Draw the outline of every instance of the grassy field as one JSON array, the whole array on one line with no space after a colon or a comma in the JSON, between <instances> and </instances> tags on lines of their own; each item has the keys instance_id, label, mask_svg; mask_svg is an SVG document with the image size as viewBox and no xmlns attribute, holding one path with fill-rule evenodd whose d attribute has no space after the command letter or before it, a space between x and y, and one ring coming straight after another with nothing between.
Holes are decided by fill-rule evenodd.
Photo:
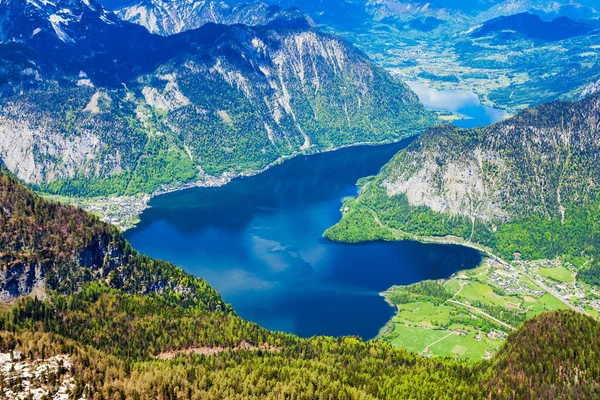
<instances>
[{"instance_id":1,"label":"grassy field","mask_svg":"<svg viewBox=\"0 0 600 400\"><path fill-rule=\"evenodd\" d=\"M502 343L502 339L491 339L483 332L477 329L465 327L461 325L452 325L447 329L432 329L424 327L405 325L396 321L390 334L387 337L387 341L398 347L403 347L411 351L429 355L444 357L456 357L467 358L471 360L480 360L489 352L497 351ZM456 333L459 329L465 333L461 334ZM477 335L482 340L476 340Z\"/></svg>"},{"instance_id":2,"label":"grassy field","mask_svg":"<svg viewBox=\"0 0 600 400\"><path fill-rule=\"evenodd\" d=\"M429 302L420 302L400 305L398 314L393 320L400 323L408 323L417 326L430 329L438 327L442 325L448 321L452 307L444 304L439 306L436 306Z\"/></svg>"},{"instance_id":3,"label":"grassy field","mask_svg":"<svg viewBox=\"0 0 600 400\"><path fill-rule=\"evenodd\" d=\"M409 300L397 305L398 312L381 338L391 344L430 356L457 357L472 360L487 358L501 346L504 337L523 321L546 311L568 308L566 304L535 282L546 282L547 286L554 282L554 290L572 299L571 303L590 315L598 317L598 311L589 304L584 303L574 294L584 292L589 296L591 288L580 284L575 288L573 270L564 266L546 267L537 264L526 270L506 266L487 258L481 266L472 270L459 272L448 280L437 281L443 295L437 290L419 290L416 284L413 292L410 287L396 287L387 292L388 296L394 293L412 293ZM574 287L561 291L560 287Z\"/></svg>"},{"instance_id":4,"label":"grassy field","mask_svg":"<svg viewBox=\"0 0 600 400\"><path fill-rule=\"evenodd\" d=\"M537 271L540 275L548 279L551 279L557 282L572 282L575 280L574 277L575 276L573 272L563 266L559 266L552 268L538 268Z\"/></svg>"}]
</instances>

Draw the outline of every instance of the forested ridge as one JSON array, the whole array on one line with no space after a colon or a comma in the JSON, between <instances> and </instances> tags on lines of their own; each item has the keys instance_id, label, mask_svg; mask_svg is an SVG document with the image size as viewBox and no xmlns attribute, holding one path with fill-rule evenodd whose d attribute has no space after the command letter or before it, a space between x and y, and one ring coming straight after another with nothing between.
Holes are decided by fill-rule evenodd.
<instances>
[{"instance_id":1,"label":"forested ridge","mask_svg":"<svg viewBox=\"0 0 600 400\"><path fill-rule=\"evenodd\" d=\"M170 263L152 259L135 251L125 240L117 228L101 221L95 216L75 207L44 200L3 170L0 170L0 269L2 276L0 283L0 293L5 301L28 294L35 288L44 285L46 289L62 293L73 293L88 282L99 281L110 287L120 289L125 293L148 294L159 294L173 302L210 310L231 310L230 306L225 304L220 295L203 280L189 275Z\"/></svg>"},{"instance_id":2,"label":"forested ridge","mask_svg":"<svg viewBox=\"0 0 600 400\"><path fill-rule=\"evenodd\" d=\"M13 363L39 363L58 355L68 356L71 363L39 378L51 394L62 382L71 382L70 397L97 399L199 399L294 398L298 399L507 398L539 398L551 393L578 398L597 394L599 378L597 357L600 350L598 338L599 323L587 317L566 311L544 315L520 328L494 360L472 363L443 359L429 359L379 341L364 342L354 337L335 338L321 337L303 339L293 335L269 331L238 317L204 281L191 277L172 265L147 258L131 250L117 231L80 210L41 199L8 174L2 173L0 181L2 278L21 276L16 281L27 282L26 262L44 273L37 284L45 288L44 299L29 294L3 306L0 316L0 350ZM116 259L122 262L112 269L107 265L89 265L82 261L82 249L103 241L109 246L123 250ZM0 375L0 393L14 393L24 390L24 378L12 378L11 370ZM103 253L103 260L110 259L109 253ZM425 284L423 292L432 292ZM535 380L528 374L535 371Z\"/></svg>"},{"instance_id":3,"label":"forested ridge","mask_svg":"<svg viewBox=\"0 0 600 400\"><path fill-rule=\"evenodd\" d=\"M512 259L516 252L526 259L549 259L559 256L570 260L577 265L585 265L578 276L592 284L600 284L600 198L599 194L600 174L600 95L596 94L579 101L571 102L558 101L527 110L503 122L487 127L467 130L449 126L429 130L398 154L384 167L379 175L368 182L357 199L347 200L348 210L341 222L326 233L329 238L342 241L356 241L394 238L391 229L404 233L407 237L456 236L488 246L506 259ZM381 224L375 223L375 214Z\"/></svg>"}]
</instances>

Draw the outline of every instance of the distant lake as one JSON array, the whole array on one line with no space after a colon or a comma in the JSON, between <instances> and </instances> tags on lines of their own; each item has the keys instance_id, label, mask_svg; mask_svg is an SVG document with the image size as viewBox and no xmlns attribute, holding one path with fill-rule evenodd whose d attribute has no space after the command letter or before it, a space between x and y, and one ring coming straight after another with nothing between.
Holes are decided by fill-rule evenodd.
<instances>
[{"instance_id":1,"label":"distant lake","mask_svg":"<svg viewBox=\"0 0 600 400\"><path fill-rule=\"evenodd\" d=\"M428 108L441 111L447 111L462 115L464 119L455 121L454 124L463 128L470 128L489 125L501 121L510 115L504 110L490 107L482 104L477 96L474 92L463 90L438 90L431 88L425 84L420 82L407 82L411 89L416 93L423 104Z\"/></svg>"},{"instance_id":2,"label":"distant lake","mask_svg":"<svg viewBox=\"0 0 600 400\"><path fill-rule=\"evenodd\" d=\"M143 212L139 226L125 234L135 248L153 257L171 261L194 275L204 278L230 302L241 317L256 322L269 329L290 332L306 337L316 335L358 335L365 339L374 338L395 312L379 293L395 285L411 284L422 280L446 278L457 271L478 266L480 255L472 249L455 246L427 245L413 242L375 243L348 245L332 243L322 237L323 231L338 221L343 197L357 194L355 183L361 177L375 174L397 151L406 146L406 142L376 147L361 146L318 155L296 158L257 176L235 180L223 187L191 189L157 197L150 202L151 208Z\"/></svg>"}]
</instances>

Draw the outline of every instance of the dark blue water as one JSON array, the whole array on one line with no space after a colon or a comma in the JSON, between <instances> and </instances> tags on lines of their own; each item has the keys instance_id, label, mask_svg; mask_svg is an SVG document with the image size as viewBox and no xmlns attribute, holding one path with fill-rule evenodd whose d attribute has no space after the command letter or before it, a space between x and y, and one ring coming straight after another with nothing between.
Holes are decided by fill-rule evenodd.
<instances>
[{"instance_id":1,"label":"dark blue water","mask_svg":"<svg viewBox=\"0 0 600 400\"><path fill-rule=\"evenodd\" d=\"M405 143L375 147L357 147L313 156L296 158L257 176L236 180L223 187L191 189L158 197L151 201L151 208L144 212L137 228L126 233L135 248L151 256L171 261L193 274L204 278L219 291L243 318L257 322L267 328L295 333L301 336L324 335L358 335L366 339L373 338L392 316L394 311L379 294L393 285L409 284L426 279L446 278L458 270L475 267L481 259L474 250L453 246L426 245L412 242L394 243L380 242L356 245L335 244L322 238L323 231L340 220L341 199L357 194L355 183L361 177L375 174Z\"/></svg>"}]
</instances>

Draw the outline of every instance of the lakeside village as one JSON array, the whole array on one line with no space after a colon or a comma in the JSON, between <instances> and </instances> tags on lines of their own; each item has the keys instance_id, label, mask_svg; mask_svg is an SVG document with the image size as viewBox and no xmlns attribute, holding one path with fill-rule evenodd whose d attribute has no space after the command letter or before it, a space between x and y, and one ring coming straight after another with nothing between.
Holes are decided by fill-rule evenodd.
<instances>
[{"instance_id":1,"label":"lakeside village","mask_svg":"<svg viewBox=\"0 0 600 400\"><path fill-rule=\"evenodd\" d=\"M204 176L202 180L186 183L171 185L165 185L151 194L143 194L132 196L106 196L90 198L82 197L66 197L55 195L48 195L42 196L46 199L80 207L89 212L97 216L103 221L117 226L121 231L125 231L134 227L139 221L139 217L142 212L149 207L148 203L154 197L181 190L199 187L215 187L224 185L237 176L250 176L250 174L239 174L237 175L226 173L218 177Z\"/></svg>"},{"instance_id":2,"label":"lakeside village","mask_svg":"<svg viewBox=\"0 0 600 400\"><path fill-rule=\"evenodd\" d=\"M577 267L560 259L550 260L524 261L515 253L515 259L511 264L498 259L488 258L477 268L456 273L448 279L434 282L443 287L442 296L438 290L431 290L431 282L426 290L418 284L402 287L395 287L384 293L389 302L394 304L394 295L410 293L408 299L395 304L398 312L379 337L396 346L403 347L430 357L438 356L469 360L490 359L499 349L507 336L525 321L545 311L570 308L598 319L600 312L600 290L577 280Z\"/></svg>"},{"instance_id":3,"label":"lakeside village","mask_svg":"<svg viewBox=\"0 0 600 400\"><path fill-rule=\"evenodd\" d=\"M124 231L133 227L139 222L139 216L148 206L151 195L135 196L103 197L90 198L70 197L64 197L51 195L44 197L50 200L72 205L77 206L97 216L103 221L117 226L120 230Z\"/></svg>"}]
</instances>

